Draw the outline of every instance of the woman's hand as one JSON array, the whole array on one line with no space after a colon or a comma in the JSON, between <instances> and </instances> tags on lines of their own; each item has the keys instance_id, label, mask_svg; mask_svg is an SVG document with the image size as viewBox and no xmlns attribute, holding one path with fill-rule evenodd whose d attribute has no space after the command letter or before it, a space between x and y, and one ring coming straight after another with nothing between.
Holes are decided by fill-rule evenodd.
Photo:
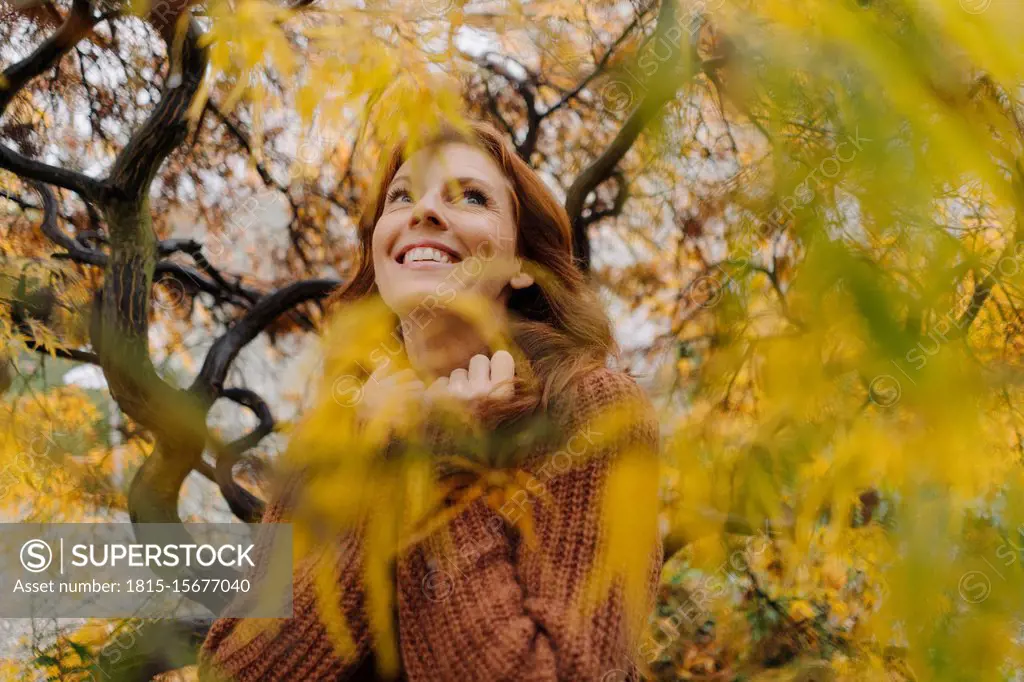
<instances>
[{"instance_id":1,"label":"woman's hand","mask_svg":"<svg viewBox=\"0 0 1024 682\"><path fill-rule=\"evenodd\" d=\"M431 403L448 400L453 400L460 404L471 406L485 399L509 399L514 393L515 361L509 351L499 350L490 357L482 354L473 355L469 363L469 367L456 369L447 376L439 377L427 388L414 370L409 368L397 371L389 364L375 370L365 383L356 411L359 420L364 424L381 421L392 423L412 415L419 406L429 407Z\"/></svg>"},{"instance_id":2,"label":"woman's hand","mask_svg":"<svg viewBox=\"0 0 1024 682\"><path fill-rule=\"evenodd\" d=\"M358 418L365 423L384 417L391 420L402 415L419 400L425 391L425 384L411 367L396 372L390 363L374 370L363 386L360 400L356 408Z\"/></svg>"},{"instance_id":3,"label":"woman's hand","mask_svg":"<svg viewBox=\"0 0 1024 682\"><path fill-rule=\"evenodd\" d=\"M425 396L428 401L451 398L467 403L471 403L486 398L511 398L514 390L513 382L515 371L515 364L513 356L505 350L499 350L490 357L482 354L475 355L471 358L468 369L462 368L455 369L449 376L436 379L426 391Z\"/></svg>"}]
</instances>

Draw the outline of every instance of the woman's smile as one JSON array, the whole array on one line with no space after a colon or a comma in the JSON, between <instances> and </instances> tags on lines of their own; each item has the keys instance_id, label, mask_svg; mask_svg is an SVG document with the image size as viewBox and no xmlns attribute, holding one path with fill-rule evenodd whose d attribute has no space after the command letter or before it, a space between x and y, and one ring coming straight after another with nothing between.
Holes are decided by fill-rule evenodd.
<instances>
[{"instance_id":1,"label":"woman's smile","mask_svg":"<svg viewBox=\"0 0 1024 682\"><path fill-rule=\"evenodd\" d=\"M518 232L511 183L496 162L484 151L464 142L450 142L420 150L402 163L389 183L385 201L372 233L371 246L376 284L384 301L394 309L418 298L441 297L448 301L459 291L470 290L496 301L509 283L516 252Z\"/></svg>"},{"instance_id":2,"label":"woman's smile","mask_svg":"<svg viewBox=\"0 0 1024 682\"><path fill-rule=\"evenodd\" d=\"M405 269L424 270L449 270L454 264L462 261L462 257L457 249L433 240L418 240L396 249L395 261Z\"/></svg>"}]
</instances>

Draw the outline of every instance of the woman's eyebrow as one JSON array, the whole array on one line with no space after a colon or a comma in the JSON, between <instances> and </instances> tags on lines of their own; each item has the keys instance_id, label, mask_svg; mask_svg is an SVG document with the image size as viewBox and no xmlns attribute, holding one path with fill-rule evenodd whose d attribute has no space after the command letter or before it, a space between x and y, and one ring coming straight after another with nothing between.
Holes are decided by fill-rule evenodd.
<instances>
[{"instance_id":1,"label":"woman's eyebrow","mask_svg":"<svg viewBox=\"0 0 1024 682\"><path fill-rule=\"evenodd\" d=\"M494 190L493 186L487 181L481 178L466 176L461 176L456 178L448 178L445 183L456 182L461 186L472 185L480 185L487 189Z\"/></svg>"},{"instance_id":2,"label":"woman's eyebrow","mask_svg":"<svg viewBox=\"0 0 1024 682\"><path fill-rule=\"evenodd\" d=\"M448 178L444 180L445 184L456 182L463 187L469 185L479 185L494 192L496 189L490 182L484 179L472 176L460 176L453 178ZM388 186L389 188L400 183L410 181L410 173L403 172L394 176Z\"/></svg>"}]
</instances>

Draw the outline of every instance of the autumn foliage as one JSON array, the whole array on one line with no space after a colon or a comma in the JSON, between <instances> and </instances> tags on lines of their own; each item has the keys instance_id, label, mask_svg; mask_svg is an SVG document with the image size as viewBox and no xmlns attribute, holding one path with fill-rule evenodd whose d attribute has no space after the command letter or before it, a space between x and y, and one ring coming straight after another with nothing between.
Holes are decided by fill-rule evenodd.
<instances>
[{"instance_id":1,"label":"autumn foliage","mask_svg":"<svg viewBox=\"0 0 1024 682\"><path fill-rule=\"evenodd\" d=\"M329 319L319 305L354 267L354 227L389 140L423 140L442 120L490 119L565 204L573 225L577 259L606 299L630 366L662 412L661 500L648 502L661 521L667 558L657 606L637 647L653 680L1010 680L1022 675L1024 596L1024 393L1020 388L1024 293L1024 20L1014 3L991 0L711 0L654 2L280 2L213 0L191 5L73 1L0 8L0 389L0 504L8 520L128 519L128 512L186 518L257 517L270 466L327 452L346 418L335 379L389 334L387 315L369 305ZM317 491L345 525L358 518L360 495L415 504L404 539L394 518L375 549L380 567L417 533L444 525L435 503L452 491L437 487L422 459L385 472L354 456L350 469ZM128 627L143 642L154 626L100 621L84 624L39 624L3 662L3 679L86 679L98 669L126 674L107 654L112 636ZM629 487L646 472L623 468L607 495L613 566L635 579ZM471 476L470 494L501 500L527 485L512 462L457 461ZM304 342L327 364L292 362ZM91 365L103 382L61 381ZM174 482L143 501L139 481ZM135 644L117 649L119 659L153 654ZM374 621L387 634L385 588ZM162 671L191 664L188 645ZM155 462L181 463L169 478Z\"/></svg>"}]
</instances>

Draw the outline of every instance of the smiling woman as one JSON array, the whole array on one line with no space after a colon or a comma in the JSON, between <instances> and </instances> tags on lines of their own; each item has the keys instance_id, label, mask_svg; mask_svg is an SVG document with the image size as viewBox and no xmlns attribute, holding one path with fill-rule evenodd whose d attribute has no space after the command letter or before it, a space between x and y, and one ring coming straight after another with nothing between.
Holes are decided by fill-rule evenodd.
<instances>
[{"instance_id":1,"label":"smiling woman","mask_svg":"<svg viewBox=\"0 0 1024 682\"><path fill-rule=\"evenodd\" d=\"M530 482L498 509L483 495L452 508L443 543L436 531L398 557L394 575L402 678L415 681L476 680L622 680L638 677L635 655L640 625L651 602L662 562L656 522L658 423L651 404L631 377L606 365L618 353L605 312L573 261L570 224L565 210L493 127L477 122L464 132L450 125L408 157L399 143L388 157L377 190L360 221L360 263L353 277L332 303L339 304L378 295L396 316L396 333L411 367L399 372L390 364L380 364L362 390L357 412L367 421L398 405L413 411L443 400L464 405L492 426L520 424L525 415L547 415L567 439L534 441L517 461L514 474ZM216 621L204 645L201 668L204 679L261 680L342 680L374 674L364 568L368 539L360 528L347 533L331 558L316 558L295 568L295 615L273 633L245 634L235 618ZM464 293L486 300L509 329L516 356L502 349L492 354L471 327L421 324L416 312L440 310ZM316 597L314 564L329 560L353 645L348 652L335 649ZM298 482L274 498L263 520L267 524L287 520L302 489ZM630 506L627 523L609 531L607 500ZM605 588L587 615L579 607L596 584ZM439 557L459 556L454 574L438 564ZM612 408L623 420L602 422ZM624 562L636 570L615 572Z\"/></svg>"}]
</instances>

